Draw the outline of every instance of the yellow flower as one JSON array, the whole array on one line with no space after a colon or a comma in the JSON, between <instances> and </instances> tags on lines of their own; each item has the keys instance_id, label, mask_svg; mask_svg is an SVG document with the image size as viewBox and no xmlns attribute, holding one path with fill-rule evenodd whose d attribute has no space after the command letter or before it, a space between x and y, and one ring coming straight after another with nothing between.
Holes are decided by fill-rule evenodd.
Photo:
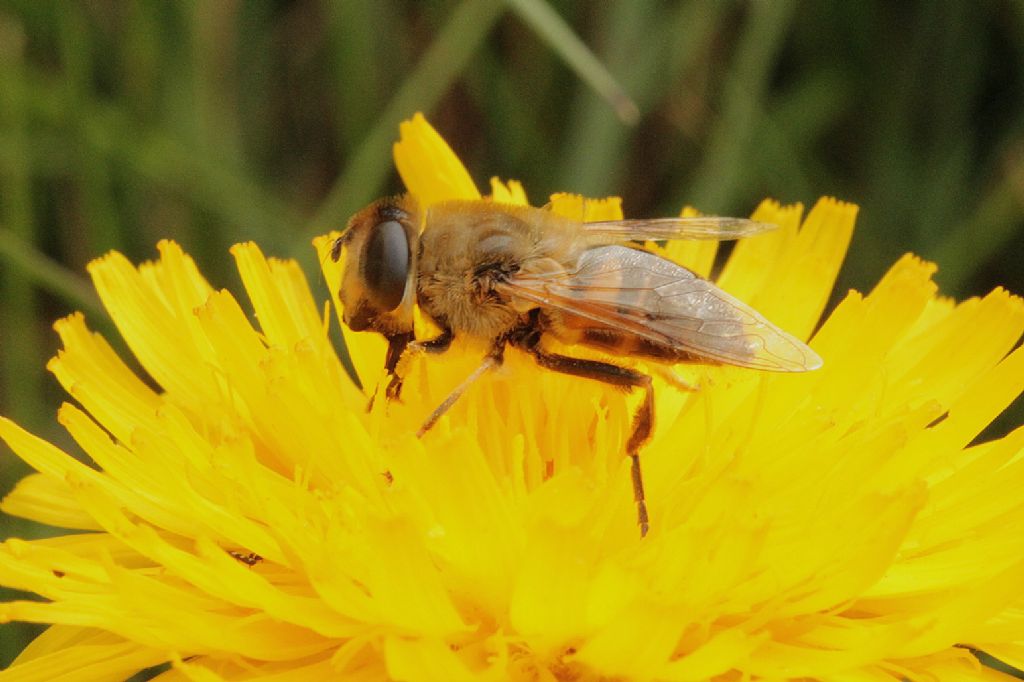
<instances>
[{"instance_id":1,"label":"yellow flower","mask_svg":"<svg viewBox=\"0 0 1024 682\"><path fill-rule=\"evenodd\" d=\"M1024 388L1024 350L1012 350L1024 329L1024 302L1002 290L959 304L937 296L932 266L908 255L867 296L851 292L814 334L811 345L825 360L824 369L800 375L778 375L727 367L683 367L680 372L701 390L689 394L656 384L658 431L642 453L652 525L646 539L638 535L623 444L636 398L591 381L546 372L512 350L501 369L482 378L424 439L414 437L421 420L479 363L482 349L462 339L446 355L408 360L403 402L366 409L367 395L381 380L385 342L374 334L343 332L365 393L350 380L327 335L337 316L320 307L295 263L265 258L253 243L232 249L257 321L229 292L212 290L180 247L163 241L159 260L136 267L116 253L93 262L89 271L114 321L151 381L142 381L77 314L56 323L64 348L48 366L76 402L62 406L58 419L91 460L88 465L4 419L0 435L35 471L3 501L2 511L75 531L49 540L9 540L0 547L0 583L45 598L0 604L0 619L50 624L0 680L120 680L143 668L171 661L161 680L504 680L602 679L863 681L1008 679L976 662L976 649L1018 666L1024 661L1024 428L994 442L971 444L984 427ZM856 208L826 198L809 211L765 201L753 215L781 229L739 242L717 282L786 330L806 339L816 329L852 232ZM423 117L405 123L394 156L408 188L422 203L481 196L461 163ZM619 203L558 195L551 209L585 219L620 217ZM672 243L663 253L706 275L714 261L715 243ZM491 201L527 203L520 184L491 181ZM328 283L340 281L327 236L317 240Z\"/></svg>"}]
</instances>

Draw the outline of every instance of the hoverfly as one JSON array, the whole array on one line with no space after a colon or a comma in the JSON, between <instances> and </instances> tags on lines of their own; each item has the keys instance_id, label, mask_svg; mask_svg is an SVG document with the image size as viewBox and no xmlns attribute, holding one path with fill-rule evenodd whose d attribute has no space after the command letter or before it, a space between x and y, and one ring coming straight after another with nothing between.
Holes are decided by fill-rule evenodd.
<instances>
[{"instance_id":1,"label":"hoverfly","mask_svg":"<svg viewBox=\"0 0 1024 682\"><path fill-rule=\"evenodd\" d=\"M546 337L616 355L668 364L685 363L725 364L781 372L803 372L821 367L822 359L802 342L772 324L752 308L687 269L639 247L637 242L674 239L738 239L775 227L739 218L704 217L580 222L565 218L547 209L503 204L484 200L443 202L422 212L412 196L380 199L357 213L330 249L334 261L347 252L339 295L345 324L354 331L373 330L387 337L387 399L398 398L403 382L396 369L403 354L410 350L440 353L447 349L457 333L487 340L490 349L477 369L431 413L418 433L423 436L476 378L501 363L507 346L524 351L546 369L645 392L626 444L641 535L649 528L638 452L652 435L654 416L652 377L628 366L552 353L545 349ZM417 342L413 332L413 309L416 304L442 330L436 338Z\"/></svg>"}]
</instances>

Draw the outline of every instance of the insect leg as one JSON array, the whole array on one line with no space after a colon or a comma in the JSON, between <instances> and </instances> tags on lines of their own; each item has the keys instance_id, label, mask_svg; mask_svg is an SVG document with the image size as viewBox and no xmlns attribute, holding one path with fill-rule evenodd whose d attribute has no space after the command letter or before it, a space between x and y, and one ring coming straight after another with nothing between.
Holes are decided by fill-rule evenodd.
<instances>
[{"instance_id":1,"label":"insect leg","mask_svg":"<svg viewBox=\"0 0 1024 682\"><path fill-rule=\"evenodd\" d=\"M400 359L404 353L406 348L414 339L413 333L401 333L386 336L388 343L388 347L385 359L385 369L390 379L386 393L387 397L391 399L391 388L396 379L396 368ZM366 409L367 412L371 411L375 401L377 390L375 390L369 399ZM401 384L400 378L398 381L398 392L400 392ZM396 392L394 397L398 397Z\"/></svg>"},{"instance_id":2,"label":"insect leg","mask_svg":"<svg viewBox=\"0 0 1024 682\"><path fill-rule=\"evenodd\" d=\"M433 354L444 353L450 346L454 337L451 329L444 327L437 337L422 342L412 341L412 334L409 335L410 339L398 352L392 364L391 348L390 344L385 367L390 377L385 393L386 397L389 401L399 399L403 385L404 378L397 373L397 368L401 359L406 353L417 352L427 352Z\"/></svg>"},{"instance_id":3,"label":"insect leg","mask_svg":"<svg viewBox=\"0 0 1024 682\"><path fill-rule=\"evenodd\" d=\"M387 338L389 344L385 360L385 369L389 375L393 375L400 359L407 347L414 339L413 333L402 333L389 336Z\"/></svg>"},{"instance_id":4,"label":"insect leg","mask_svg":"<svg viewBox=\"0 0 1024 682\"><path fill-rule=\"evenodd\" d=\"M650 438L652 434L654 421L653 386L650 377L644 376L646 380L644 401L634 417L633 431L627 443L627 452L631 459L631 476L638 513L638 523L642 537L646 535L649 525L639 454L639 450Z\"/></svg>"},{"instance_id":5,"label":"insect leg","mask_svg":"<svg viewBox=\"0 0 1024 682\"><path fill-rule=\"evenodd\" d=\"M445 327L437 337L420 342L414 342L413 346L418 349L425 351L429 353L439 354L448 350L454 338L454 332L449 328Z\"/></svg>"},{"instance_id":6,"label":"insect leg","mask_svg":"<svg viewBox=\"0 0 1024 682\"><path fill-rule=\"evenodd\" d=\"M443 402L430 414L417 433L417 437L422 437L457 401L468 388L487 371L502 364L506 340L502 338L496 340L492 348L479 367L475 370L453 390Z\"/></svg>"},{"instance_id":7,"label":"insect leg","mask_svg":"<svg viewBox=\"0 0 1024 682\"><path fill-rule=\"evenodd\" d=\"M632 432L627 442L626 450L631 460L631 477L641 536L645 536L649 528L649 520L646 503L639 454L639 450L650 438L653 430L654 418L653 386L650 376L610 363L549 353L540 348L540 334L529 334L519 339L517 345L530 354L540 366L554 371L627 388L642 388L645 392L644 400L634 418Z\"/></svg>"}]
</instances>

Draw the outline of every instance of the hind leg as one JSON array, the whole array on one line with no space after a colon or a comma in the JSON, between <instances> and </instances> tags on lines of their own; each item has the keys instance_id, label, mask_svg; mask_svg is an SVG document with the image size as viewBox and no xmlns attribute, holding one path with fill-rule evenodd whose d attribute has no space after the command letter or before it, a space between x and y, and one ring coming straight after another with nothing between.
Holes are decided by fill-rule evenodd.
<instances>
[{"instance_id":1,"label":"hind leg","mask_svg":"<svg viewBox=\"0 0 1024 682\"><path fill-rule=\"evenodd\" d=\"M651 377L640 372L610 363L549 353L540 348L540 334L532 334L521 340L511 341L530 354L538 365L557 372L590 379L617 386L643 389L645 393L643 402L634 416L632 431L626 446L627 453L631 460L631 478L641 536L645 536L649 528L649 518L646 503L639 452L640 448L648 442L653 432L654 420L653 387Z\"/></svg>"}]
</instances>

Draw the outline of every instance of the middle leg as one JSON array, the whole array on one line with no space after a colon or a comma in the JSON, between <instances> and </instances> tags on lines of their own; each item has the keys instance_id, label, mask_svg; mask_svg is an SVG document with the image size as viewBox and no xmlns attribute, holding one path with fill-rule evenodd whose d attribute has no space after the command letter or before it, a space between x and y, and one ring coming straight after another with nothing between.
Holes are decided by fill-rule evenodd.
<instances>
[{"instance_id":1,"label":"middle leg","mask_svg":"<svg viewBox=\"0 0 1024 682\"><path fill-rule=\"evenodd\" d=\"M417 432L417 437L422 438L437 422L458 400L471 385L488 371L502 364L506 342L504 336L495 340L490 350L478 367L452 391L440 405L431 413Z\"/></svg>"}]
</instances>

